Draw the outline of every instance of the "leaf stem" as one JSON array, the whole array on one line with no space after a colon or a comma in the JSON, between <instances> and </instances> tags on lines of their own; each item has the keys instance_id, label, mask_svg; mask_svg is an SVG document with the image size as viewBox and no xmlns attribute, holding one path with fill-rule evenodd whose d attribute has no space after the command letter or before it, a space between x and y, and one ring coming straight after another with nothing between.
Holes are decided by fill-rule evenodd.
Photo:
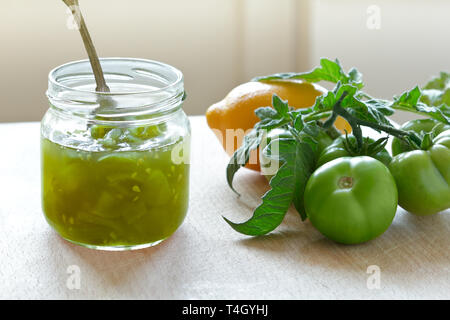
<instances>
[{"instance_id":1,"label":"leaf stem","mask_svg":"<svg viewBox=\"0 0 450 320\"><path fill-rule=\"evenodd\" d=\"M338 107L340 107L342 102L348 94L347 92L343 92L343 93L333 107L333 111L329 119L326 120L323 125L324 128L330 128L335 122L338 116L338 113L334 111Z\"/></svg>"},{"instance_id":2,"label":"leaf stem","mask_svg":"<svg viewBox=\"0 0 450 320\"><path fill-rule=\"evenodd\" d=\"M304 121L307 122L318 120L322 120L323 119L328 118L332 115L333 111L327 111L323 112L318 112L312 113L304 117Z\"/></svg>"},{"instance_id":3,"label":"leaf stem","mask_svg":"<svg viewBox=\"0 0 450 320\"><path fill-rule=\"evenodd\" d=\"M411 139L414 144L420 145L421 143L420 139L415 135L403 130L397 129L389 126L360 119L354 116L341 106L342 101L348 93L344 92L338 101L333 107L333 113L330 117L325 123L324 126L328 126L333 124L337 117L340 116L347 120L352 128L353 134L357 141L359 149L363 147L363 140L362 131L360 127L361 126L369 127L376 130L381 131L398 138L409 143L407 137Z\"/></svg>"},{"instance_id":4,"label":"leaf stem","mask_svg":"<svg viewBox=\"0 0 450 320\"><path fill-rule=\"evenodd\" d=\"M400 138L400 139L409 136L409 132L405 131L388 126L372 122L357 118L352 115L346 110L339 105L339 106L335 107L335 112L339 115L345 118L347 121L355 123L356 125L369 127L376 130L385 132L389 134L390 135Z\"/></svg>"},{"instance_id":5,"label":"leaf stem","mask_svg":"<svg viewBox=\"0 0 450 320\"><path fill-rule=\"evenodd\" d=\"M407 112L428 117L430 117L430 115L429 113L417 110L407 107L407 106L405 107L400 104L393 104L392 107L393 109Z\"/></svg>"}]
</instances>

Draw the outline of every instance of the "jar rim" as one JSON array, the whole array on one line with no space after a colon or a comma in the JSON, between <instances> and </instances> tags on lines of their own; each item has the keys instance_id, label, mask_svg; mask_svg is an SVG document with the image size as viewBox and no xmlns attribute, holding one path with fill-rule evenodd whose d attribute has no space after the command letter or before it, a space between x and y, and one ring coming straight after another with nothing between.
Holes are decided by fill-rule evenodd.
<instances>
[{"instance_id":1,"label":"jar rim","mask_svg":"<svg viewBox=\"0 0 450 320\"><path fill-rule=\"evenodd\" d=\"M127 61L132 62L139 62L162 67L168 71L172 72L176 78L175 80L163 87L149 90L143 90L128 92L101 92L94 90L79 89L60 83L57 78L57 73L72 66L86 64L90 64L89 59L86 59L68 62L52 69L49 73L48 79L51 84L58 87L69 91L99 95L136 95L163 92L182 83L184 79L183 74L180 70L168 64L153 60L138 58L112 57L107 57L105 58L99 58L100 63L115 61L119 61L123 62Z\"/></svg>"},{"instance_id":2,"label":"jar rim","mask_svg":"<svg viewBox=\"0 0 450 320\"><path fill-rule=\"evenodd\" d=\"M100 58L106 81L112 92L96 92L96 83L90 62L86 59L67 63L53 69L49 74L49 80L47 94L51 108L82 117L111 118L122 119L126 116L150 116L155 117L161 114L172 113L179 109L185 98L183 73L174 67L162 62L136 58ZM112 101L111 105L105 107L104 101Z\"/></svg>"}]
</instances>

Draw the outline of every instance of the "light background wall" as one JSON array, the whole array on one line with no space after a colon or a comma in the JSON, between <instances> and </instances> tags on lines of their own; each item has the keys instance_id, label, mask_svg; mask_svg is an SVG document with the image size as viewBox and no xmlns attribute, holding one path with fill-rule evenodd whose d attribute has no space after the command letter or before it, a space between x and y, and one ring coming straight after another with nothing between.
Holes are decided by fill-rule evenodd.
<instances>
[{"instance_id":1,"label":"light background wall","mask_svg":"<svg viewBox=\"0 0 450 320\"><path fill-rule=\"evenodd\" d=\"M355 66L363 72L368 91L373 95L388 98L418 84L423 84L432 76L442 70L450 71L450 18L450 1L440 0L224 0L79 0L100 55L147 58L167 62L184 71L189 98L184 106L188 114L203 114L209 105L223 98L233 87L258 75L289 71L305 71L316 65L321 57L338 58L346 68ZM69 61L83 59L86 55L77 31L66 28L69 15L61 0L1 0L0 8L0 122L17 121L38 121L47 109L45 94L49 69ZM376 4L381 10L381 28L373 31L367 27L368 7ZM404 121L408 118L402 115L395 120Z\"/></svg>"}]
</instances>

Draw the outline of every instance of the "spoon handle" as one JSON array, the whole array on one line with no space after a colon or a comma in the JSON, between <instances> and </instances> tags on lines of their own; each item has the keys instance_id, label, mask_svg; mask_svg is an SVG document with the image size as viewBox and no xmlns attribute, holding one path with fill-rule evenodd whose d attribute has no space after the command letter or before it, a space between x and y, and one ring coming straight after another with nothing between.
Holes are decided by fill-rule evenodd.
<instances>
[{"instance_id":1,"label":"spoon handle","mask_svg":"<svg viewBox=\"0 0 450 320\"><path fill-rule=\"evenodd\" d=\"M96 83L96 92L110 92L110 89L107 85L105 80L104 75L96 50L89 32L79 6L78 0L62 0L69 8L71 10L76 22L85 47L92 67Z\"/></svg>"}]
</instances>

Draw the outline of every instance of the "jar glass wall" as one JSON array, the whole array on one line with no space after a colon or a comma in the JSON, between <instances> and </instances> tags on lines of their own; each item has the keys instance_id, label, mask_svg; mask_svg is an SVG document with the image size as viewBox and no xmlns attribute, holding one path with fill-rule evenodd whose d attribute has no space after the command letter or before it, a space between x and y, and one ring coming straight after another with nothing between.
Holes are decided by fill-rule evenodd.
<instances>
[{"instance_id":1,"label":"jar glass wall","mask_svg":"<svg viewBox=\"0 0 450 320\"><path fill-rule=\"evenodd\" d=\"M141 248L157 244L174 233L184 220L188 208L189 188L189 159L190 127L188 119L181 108L184 95L183 77L180 71L168 65L148 60L115 58L101 60L110 93L95 92L96 83L88 61L73 62L57 68L50 73L48 95L50 106L41 123L42 207L48 223L64 238L72 242L92 248L108 250L123 250Z\"/></svg>"}]
</instances>

